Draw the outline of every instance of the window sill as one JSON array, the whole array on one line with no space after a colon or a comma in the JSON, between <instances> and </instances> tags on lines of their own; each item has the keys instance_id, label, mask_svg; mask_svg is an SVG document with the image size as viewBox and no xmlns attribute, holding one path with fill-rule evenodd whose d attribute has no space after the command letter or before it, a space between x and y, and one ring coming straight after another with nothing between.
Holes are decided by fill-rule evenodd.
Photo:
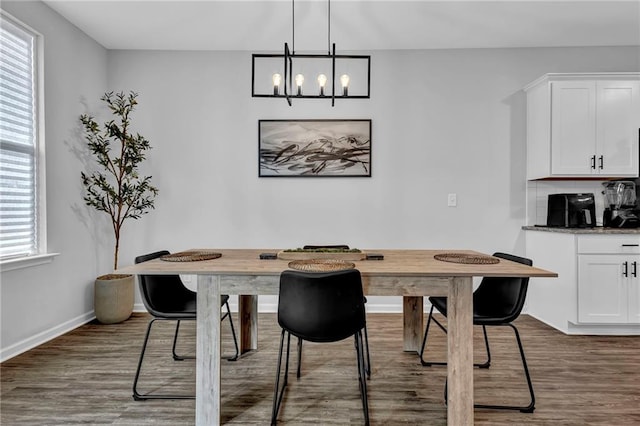
<instances>
[{"instance_id":1,"label":"window sill","mask_svg":"<svg viewBox=\"0 0 640 426\"><path fill-rule=\"evenodd\" d=\"M0 261L0 270L3 272L19 269L27 268L35 266L44 264L51 263L55 257L59 255L59 253L45 253L47 254L42 254Z\"/></svg>"}]
</instances>

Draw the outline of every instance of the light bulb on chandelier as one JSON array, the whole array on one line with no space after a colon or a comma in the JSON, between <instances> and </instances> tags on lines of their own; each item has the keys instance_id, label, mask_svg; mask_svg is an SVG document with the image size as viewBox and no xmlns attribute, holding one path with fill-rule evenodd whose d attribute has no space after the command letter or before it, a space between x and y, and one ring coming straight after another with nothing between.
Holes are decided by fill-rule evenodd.
<instances>
[{"instance_id":1,"label":"light bulb on chandelier","mask_svg":"<svg viewBox=\"0 0 640 426\"><path fill-rule=\"evenodd\" d=\"M343 96L348 96L348 87L350 79L348 75L347 74L343 74L340 78L340 81L342 86L343 92Z\"/></svg>"},{"instance_id":2,"label":"light bulb on chandelier","mask_svg":"<svg viewBox=\"0 0 640 426\"><path fill-rule=\"evenodd\" d=\"M327 80L327 78L324 74L320 74L317 79L319 86L320 91L319 96L325 96L325 95L324 91Z\"/></svg>"},{"instance_id":3,"label":"light bulb on chandelier","mask_svg":"<svg viewBox=\"0 0 640 426\"><path fill-rule=\"evenodd\" d=\"M279 88L281 83L282 77L280 74L276 73L272 75L273 87L273 94L275 95L279 95Z\"/></svg>"},{"instance_id":4,"label":"light bulb on chandelier","mask_svg":"<svg viewBox=\"0 0 640 426\"><path fill-rule=\"evenodd\" d=\"M304 81L304 76L301 74L297 74L295 77L295 81L297 89L297 96L302 96L302 85Z\"/></svg>"}]
</instances>

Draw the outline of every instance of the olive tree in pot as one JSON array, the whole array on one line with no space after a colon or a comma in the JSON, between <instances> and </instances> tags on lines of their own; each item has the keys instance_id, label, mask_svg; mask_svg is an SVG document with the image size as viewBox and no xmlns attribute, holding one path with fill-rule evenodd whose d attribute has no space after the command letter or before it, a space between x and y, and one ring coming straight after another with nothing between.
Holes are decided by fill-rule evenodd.
<instances>
[{"instance_id":1,"label":"olive tree in pot","mask_svg":"<svg viewBox=\"0 0 640 426\"><path fill-rule=\"evenodd\" d=\"M114 271L118 269L118 259L122 226L127 219L138 219L154 207L154 199L158 192L157 188L151 185L151 176L139 177L138 166L145 158L146 151L151 149L149 141L139 134L131 134L131 114L137 104L137 93L131 91L129 94L108 92L101 97L113 115L113 119L104 123L102 129L91 115L84 114L80 116L88 149L93 155L99 167L97 171L80 174L85 191L84 200L87 205L107 214L110 218L115 239L113 265ZM97 277L94 289L94 306L96 318L101 322L106 324L124 321L132 314L134 299L134 279L133 275L108 274Z\"/></svg>"}]
</instances>

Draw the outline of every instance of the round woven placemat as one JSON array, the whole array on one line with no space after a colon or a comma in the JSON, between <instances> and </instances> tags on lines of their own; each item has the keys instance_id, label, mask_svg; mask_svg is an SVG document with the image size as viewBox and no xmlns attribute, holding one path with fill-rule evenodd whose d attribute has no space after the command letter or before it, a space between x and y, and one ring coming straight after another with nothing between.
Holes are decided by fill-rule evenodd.
<instances>
[{"instance_id":1,"label":"round woven placemat","mask_svg":"<svg viewBox=\"0 0 640 426\"><path fill-rule=\"evenodd\" d=\"M467 264L494 264L499 263L499 259L491 256L481 255L476 255L460 253L443 253L434 255L434 257L436 260L454 263Z\"/></svg>"},{"instance_id":2,"label":"round woven placemat","mask_svg":"<svg viewBox=\"0 0 640 426\"><path fill-rule=\"evenodd\" d=\"M214 259L221 257L223 254L209 250L189 250L161 256L161 260L175 262L183 262L200 261Z\"/></svg>"},{"instance_id":3,"label":"round woven placemat","mask_svg":"<svg viewBox=\"0 0 640 426\"><path fill-rule=\"evenodd\" d=\"M351 262L347 262L342 260L332 259L305 259L303 260L294 260L288 263L289 268L309 272L324 272L344 270L355 268L355 264Z\"/></svg>"}]
</instances>

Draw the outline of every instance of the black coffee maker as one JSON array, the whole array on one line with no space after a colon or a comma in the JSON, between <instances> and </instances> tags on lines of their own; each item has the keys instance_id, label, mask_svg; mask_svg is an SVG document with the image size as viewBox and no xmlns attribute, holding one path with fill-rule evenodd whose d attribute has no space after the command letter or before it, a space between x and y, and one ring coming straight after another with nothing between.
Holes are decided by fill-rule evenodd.
<instances>
[{"instance_id":1,"label":"black coffee maker","mask_svg":"<svg viewBox=\"0 0 640 426\"><path fill-rule=\"evenodd\" d=\"M603 182L605 188L603 192L605 200L605 207L603 215L603 227L628 228L635 228L640 227L640 219L636 202L636 186L635 182L626 180L620 181Z\"/></svg>"}]
</instances>

